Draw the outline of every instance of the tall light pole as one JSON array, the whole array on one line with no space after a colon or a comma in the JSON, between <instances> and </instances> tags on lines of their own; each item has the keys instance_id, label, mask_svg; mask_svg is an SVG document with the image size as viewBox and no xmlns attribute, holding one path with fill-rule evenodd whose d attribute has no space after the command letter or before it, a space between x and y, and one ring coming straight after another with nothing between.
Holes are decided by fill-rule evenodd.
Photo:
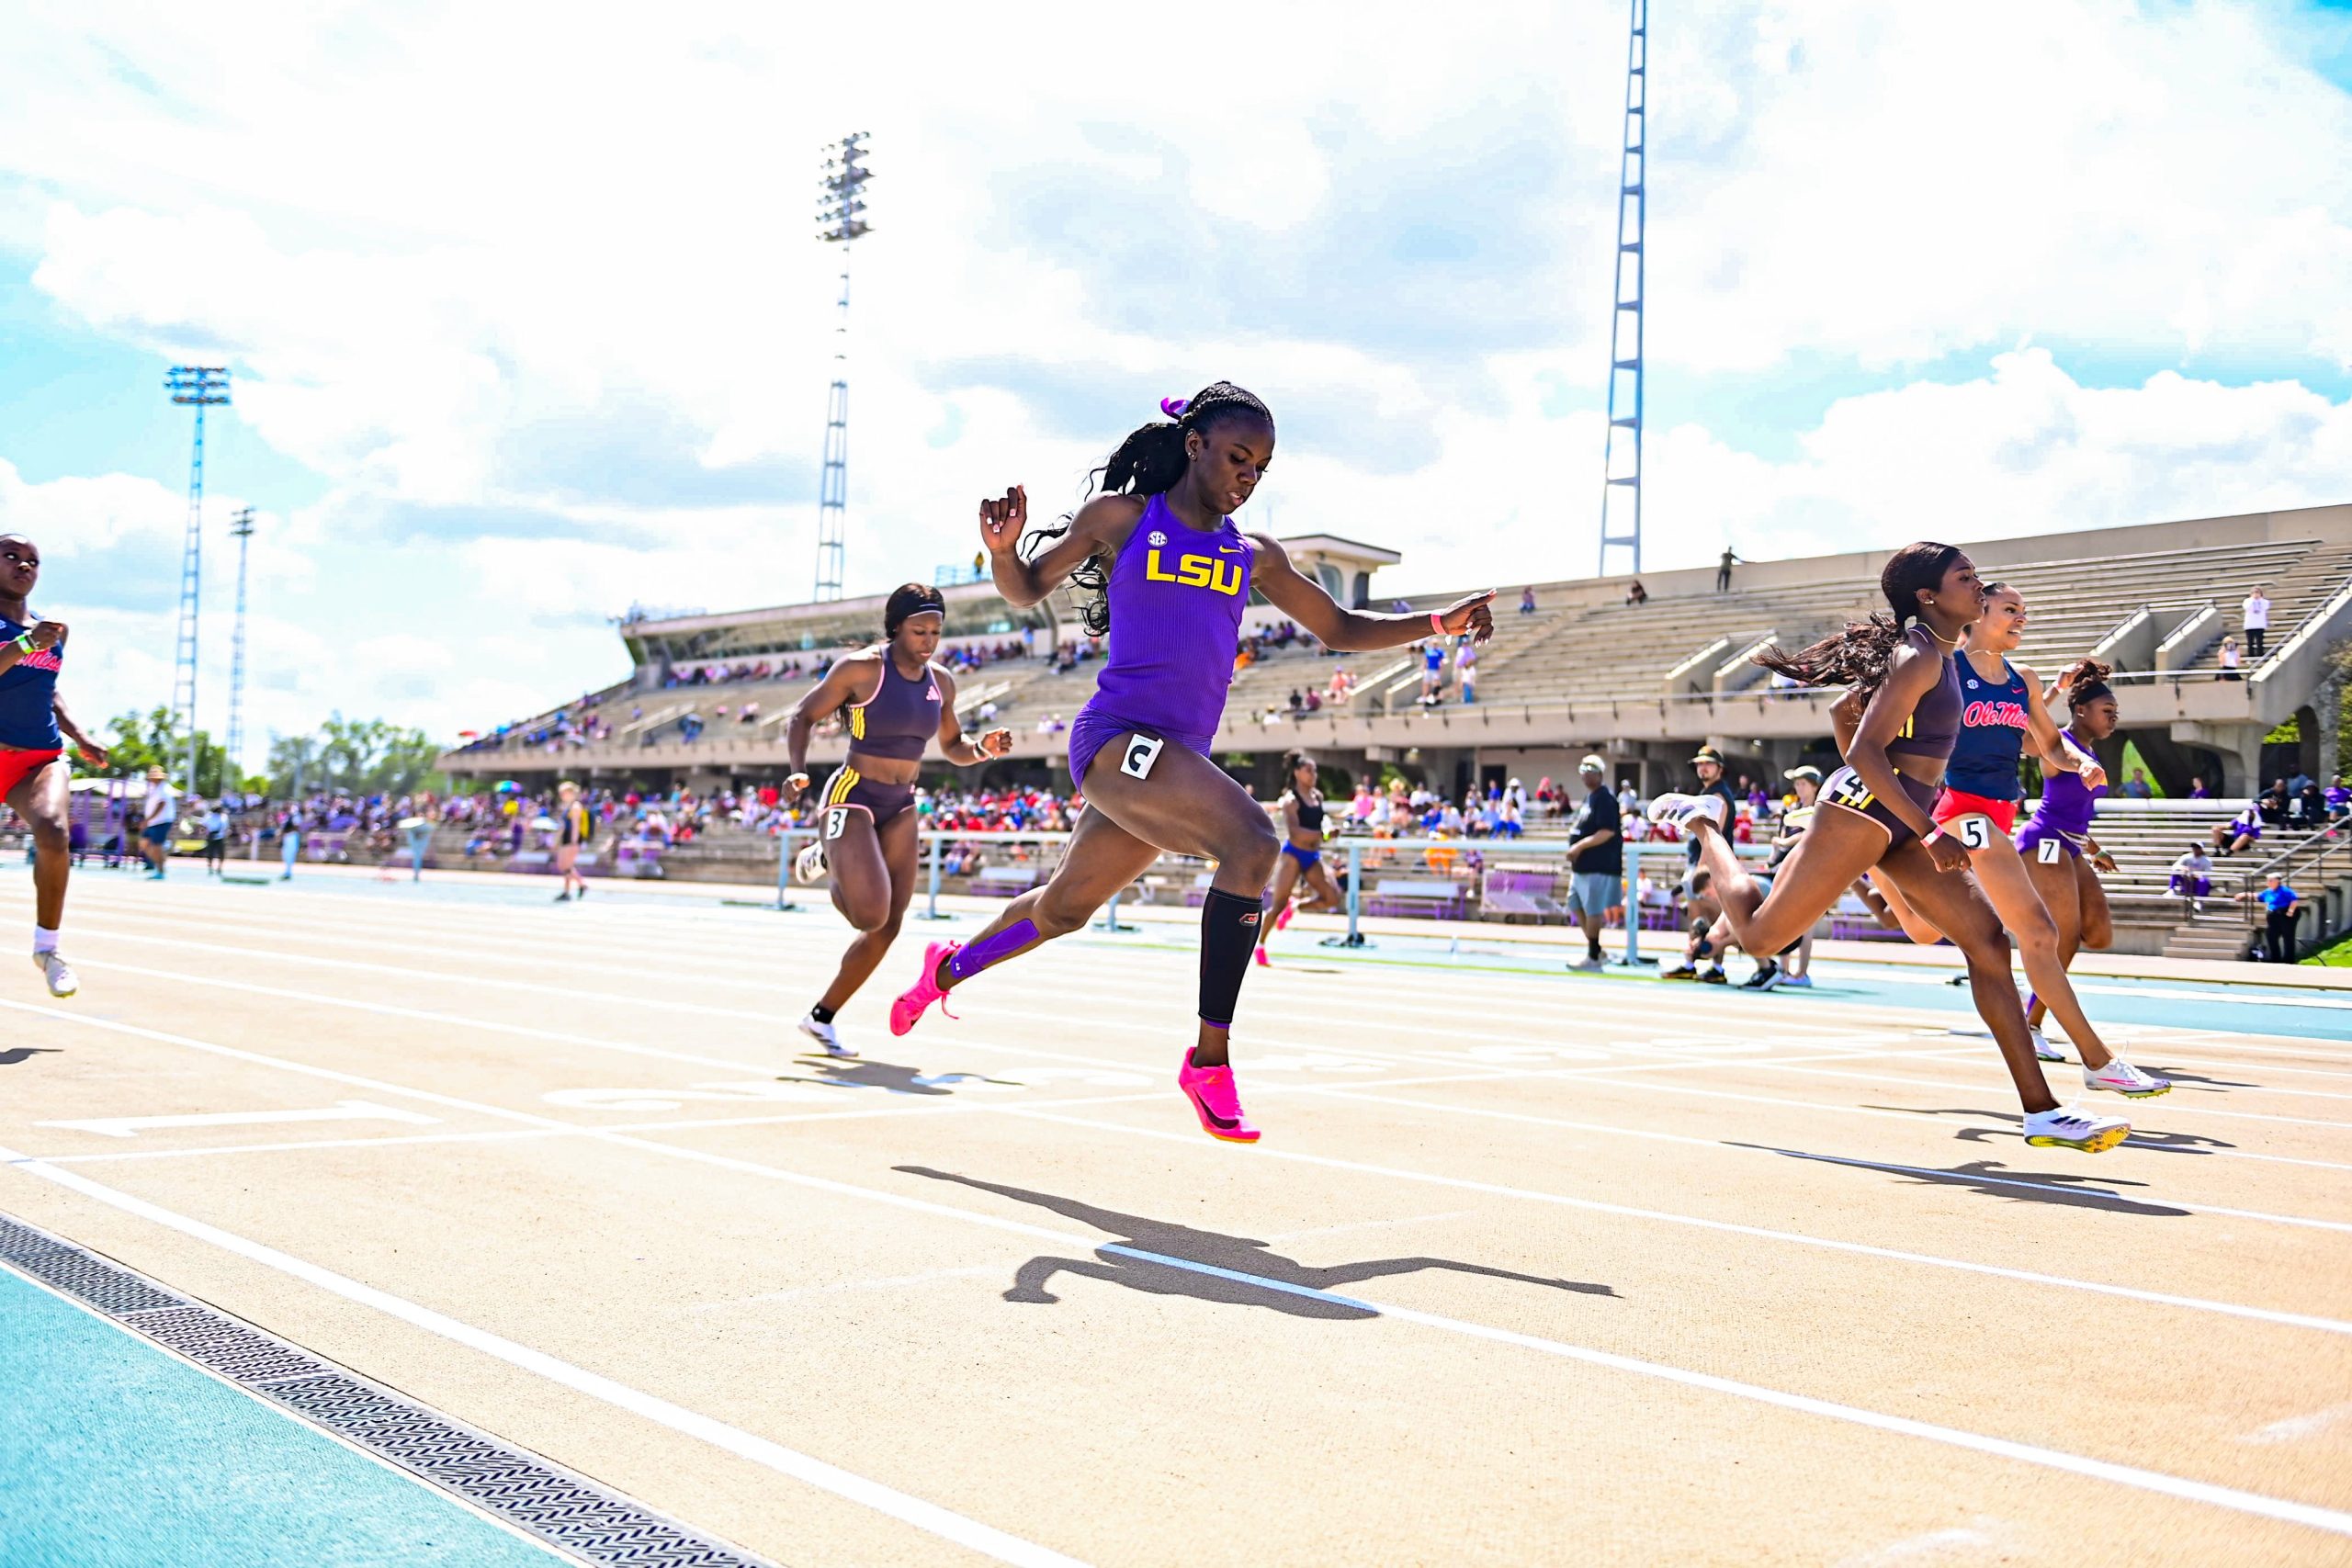
<instances>
[{"instance_id":1,"label":"tall light pole","mask_svg":"<svg viewBox=\"0 0 2352 1568\"><path fill-rule=\"evenodd\" d=\"M183 793L195 795L198 754L196 735L198 621L200 604L201 523L206 408L230 402L230 373L225 367L180 366L169 370L165 384L175 403L195 408L194 434L177 626L173 709L175 720L186 728L186 754Z\"/></svg>"},{"instance_id":2,"label":"tall light pole","mask_svg":"<svg viewBox=\"0 0 2352 1568\"><path fill-rule=\"evenodd\" d=\"M1630 0L1631 21L1617 244L1614 265L1610 383L1604 455L1604 486L1599 573L1607 575L1612 547L1629 551L1631 572L1641 570L1641 473L1644 385L1646 155L1646 0Z\"/></svg>"},{"instance_id":3,"label":"tall light pole","mask_svg":"<svg viewBox=\"0 0 2352 1568\"><path fill-rule=\"evenodd\" d=\"M868 133L858 131L829 146L820 175L818 239L842 246L834 378L831 385L820 485L818 552L814 597L820 601L841 599L844 570L848 395L846 360L849 301L849 252L852 242L868 232L862 191L872 174L864 166Z\"/></svg>"},{"instance_id":4,"label":"tall light pole","mask_svg":"<svg viewBox=\"0 0 2352 1568\"><path fill-rule=\"evenodd\" d=\"M239 547L229 715L225 750L223 788L226 793L227 769L233 767L242 778L243 716L243 696L245 676L247 601L247 573L250 539L254 533L254 509L244 506L234 514L231 531Z\"/></svg>"}]
</instances>

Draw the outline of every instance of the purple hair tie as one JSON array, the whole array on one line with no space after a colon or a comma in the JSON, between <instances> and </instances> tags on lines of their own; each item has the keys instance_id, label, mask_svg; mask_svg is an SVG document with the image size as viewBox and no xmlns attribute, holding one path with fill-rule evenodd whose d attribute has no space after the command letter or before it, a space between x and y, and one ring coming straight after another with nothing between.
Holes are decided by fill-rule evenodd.
<instances>
[{"instance_id":1,"label":"purple hair tie","mask_svg":"<svg viewBox=\"0 0 2352 1568\"><path fill-rule=\"evenodd\" d=\"M1189 400L1182 399L1161 399L1159 405L1161 412L1171 420L1181 420L1188 407Z\"/></svg>"}]
</instances>

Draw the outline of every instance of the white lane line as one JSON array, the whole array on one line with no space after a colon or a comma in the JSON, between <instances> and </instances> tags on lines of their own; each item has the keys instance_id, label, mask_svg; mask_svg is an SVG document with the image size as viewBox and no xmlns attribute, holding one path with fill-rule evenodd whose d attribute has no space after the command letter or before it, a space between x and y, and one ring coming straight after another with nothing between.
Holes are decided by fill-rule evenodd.
<instances>
[{"instance_id":1,"label":"white lane line","mask_svg":"<svg viewBox=\"0 0 2352 1568\"><path fill-rule=\"evenodd\" d=\"M1672 1365L1360 1297L1351 1297L1102 1239L741 1161L724 1162L750 1173L1048 1241L1058 1247L1112 1254L1608 1370L2094 1479L2133 1489L2351 1537L2352 1514L1893 1415ZM636 1414L1007 1562L1069 1565L1071 1559L514 1342L267 1247L68 1171L0 1150L0 1161L413 1324Z\"/></svg>"},{"instance_id":2,"label":"white lane line","mask_svg":"<svg viewBox=\"0 0 2352 1568\"><path fill-rule=\"evenodd\" d=\"M130 1139L145 1131L187 1128L361 1121L386 1121L413 1125L434 1125L437 1119L412 1111L384 1107L365 1100L345 1100L332 1107L256 1111L200 1113L41 1121L33 1125L85 1132L119 1139Z\"/></svg>"},{"instance_id":3,"label":"white lane line","mask_svg":"<svg viewBox=\"0 0 2352 1568\"><path fill-rule=\"evenodd\" d=\"M2352 1121L2301 1117L2287 1117L2267 1112L2231 1111L2199 1104L2166 1104L2163 1109L2168 1112L2188 1112L2237 1118L2288 1122L2301 1125L2352 1129ZM1889 1088L1912 1086L1983 1093L1986 1086L1941 1080L1908 1079L1900 1084L1869 1075L1843 1073L1825 1068L1792 1067L1809 1076L1857 1078ZM2256 1090L2239 1090L2232 1093L2258 1093L2335 1100L2352 1099L2352 1095L2341 1095L2311 1090L2264 1088ZM1997 1057L1986 1050L1984 1069L1988 1076L2000 1070ZM1777 1065L1767 1056L1754 1059L1758 1066L1772 1067Z\"/></svg>"},{"instance_id":4,"label":"white lane line","mask_svg":"<svg viewBox=\"0 0 2352 1568\"><path fill-rule=\"evenodd\" d=\"M1004 1562L1033 1568L1076 1568L1077 1560L479 1327L275 1248L97 1182L87 1177L0 1147L1 1163L266 1267L639 1416Z\"/></svg>"},{"instance_id":5,"label":"white lane line","mask_svg":"<svg viewBox=\"0 0 2352 1568\"><path fill-rule=\"evenodd\" d=\"M284 998L497 1032L558 1039L573 1043L646 1055L676 1055L578 1036L472 1020L460 1015L437 1013L347 998L251 985L209 976L152 970L104 961L92 964L85 962L85 966L119 970L149 976L275 996ZM1492 1072L1476 1072L1459 1077L1397 1080L1384 1087L1403 1088L1457 1081L1479 1081L1483 1079L1582 1076L1638 1069L1634 1068L1588 1067L1535 1072L1502 1070ZM2260 1212L2167 1199L2163 1201L2183 1209L2290 1225L2351 1231L2352 1226L2319 1219L2266 1213ZM1695 1094L1702 1097L1756 1100L1764 1103L1782 1103L1800 1108L1825 1109L1807 1101L1775 1101L1771 1097L1737 1095L1727 1091L1700 1089L1687 1086L1659 1084L1652 1080L1627 1081L1623 1079L1595 1076L1590 1081L1615 1087L1638 1089L1659 1092ZM1984 1178L2002 1185L2039 1187L2057 1193L2081 1190L2004 1179ZM984 1050L1012 1052L1018 1048L965 1041L966 1045ZM1768 1058L1745 1058L1765 1066L1783 1066ZM1099 1065L1113 1065L1105 1059L1067 1058ZM2210 1114L2244 1116L2255 1114L2211 1111ZM752 1064L728 1062L724 1064L758 1070ZM1790 1063L1791 1071L1828 1070L1811 1069ZM1866 1075L1838 1075L1880 1081ZM1027 1055L1051 1056L1056 1053L1037 1052ZM1865 1108L1831 1107L1836 1110L1857 1110ZM1926 1168L1904 1167L1905 1171Z\"/></svg>"},{"instance_id":6,"label":"white lane line","mask_svg":"<svg viewBox=\"0 0 2352 1568\"><path fill-rule=\"evenodd\" d=\"M2352 1322L2204 1298L2191 1297L1794 1232L1650 1209L1491 1182L1260 1145L1253 1146L1253 1156L1626 1218L1630 1218L2051 1286L2335 1334L2352 1336ZM1194 1135L1092 1119L1046 1108L1007 1108L1010 1114L1122 1135L1190 1145Z\"/></svg>"},{"instance_id":7,"label":"white lane line","mask_svg":"<svg viewBox=\"0 0 2352 1568\"><path fill-rule=\"evenodd\" d=\"M1260 1145L1254 1152L1261 1156L1611 1215L1939 1268L2326 1332L2352 1333L2352 1323L2253 1306L2177 1295L1807 1235L1331 1157ZM130 1024L77 1015L62 1010L1 999L0 1008L20 1011L424 1101L469 1111L550 1134L575 1134L673 1157L854 1195L874 1196L870 1190L845 1186L678 1145L661 1143L610 1129L582 1127L537 1115ZM1057 1122L1120 1135L1195 1145L1198 1136L1075 1116L1046 1108L993 1104L968 1108ZM890 1201L932 1211L941 1206L892 1198ZM655 1129L662 1134L679 1130L674 1123Z\"/></svg>"}]
</instances>

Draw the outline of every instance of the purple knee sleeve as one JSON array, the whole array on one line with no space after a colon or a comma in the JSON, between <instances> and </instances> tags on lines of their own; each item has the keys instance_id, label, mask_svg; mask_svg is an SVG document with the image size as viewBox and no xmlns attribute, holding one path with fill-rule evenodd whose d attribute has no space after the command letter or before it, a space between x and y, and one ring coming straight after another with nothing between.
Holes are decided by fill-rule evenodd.
<instances>
[{"instance_id":1,"label":"purple knee sleeve","mask_svg":"<svg viewBox=\"0 0 2352 1568\"><path fill-rule=\"evenodd\" d=\"M948 969L952 977L959 981L967 979L1001 961L1039 940L1039 934L1032 920L1024 919L992 935L980 938L958 950L948 961Z\"/></svg>"}]
</instances>

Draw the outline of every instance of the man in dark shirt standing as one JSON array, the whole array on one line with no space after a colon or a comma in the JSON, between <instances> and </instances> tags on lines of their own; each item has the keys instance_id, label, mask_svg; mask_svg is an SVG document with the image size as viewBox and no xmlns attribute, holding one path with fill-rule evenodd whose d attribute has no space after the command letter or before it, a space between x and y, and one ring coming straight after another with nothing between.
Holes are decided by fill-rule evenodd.
<instances>
[{"instance_id":1,"label":"man in dark shirt standing","mask_svg":"<svg viewBox=\"0 0 2352 1568\"><path fill-rule=\"evenodd\" d=\"M1724 800L1725 808L1724 822L1726 826L1736 821L1740 799L1724 779L1724 760L1722 753L1713 746L1702 746L1692 759L1698 783L1690 794L1701 795L1718 795ZM1687 893L1690 872L1699 865L1699 846L1695 836L1686 840L1686 866L1685 889Z\"/></svg>"},{"instance_id":2,"label":"man in dark shirt standing","mask_svg":"<svg viewBox=\"0 0 2352 1568\"><path fill-rule=\"evenodd\" d=\"M1609 908L1621 904L1623 866L1621 808L1609 781L1606 761L1596 754L1588 754L1579 763L1579 780L1587 794L1573 820L1569 856L1569 909L1577 920L1588 944L1588 956L1569 967L1591 972L1603 966L1600 934Z\"/></svg>"}]
</instances>

